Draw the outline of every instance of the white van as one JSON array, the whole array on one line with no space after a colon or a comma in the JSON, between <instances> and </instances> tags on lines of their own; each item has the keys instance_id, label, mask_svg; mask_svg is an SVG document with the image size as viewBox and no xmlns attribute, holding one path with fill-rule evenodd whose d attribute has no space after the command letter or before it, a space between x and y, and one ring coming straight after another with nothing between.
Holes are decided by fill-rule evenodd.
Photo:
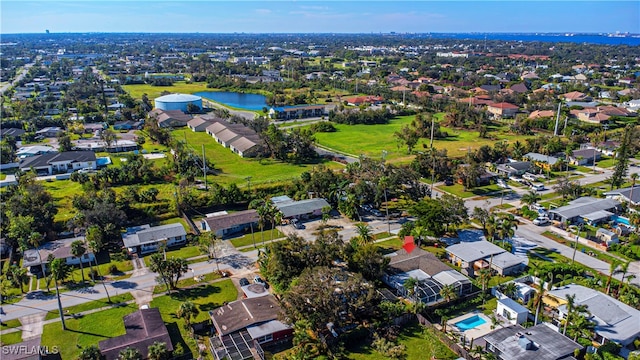
<instances>
[{"instance_id":1,"label":"white van","mask_svg":"<svg viewBox=\"0 0 640 360\"><path fill-rule=\"evenodd\" d=\"M540 183L534 183L532 184L531 185L531 189L536 191L540 191L545 190L545 188L544 184Z\"/></svg>"}]
</instances>

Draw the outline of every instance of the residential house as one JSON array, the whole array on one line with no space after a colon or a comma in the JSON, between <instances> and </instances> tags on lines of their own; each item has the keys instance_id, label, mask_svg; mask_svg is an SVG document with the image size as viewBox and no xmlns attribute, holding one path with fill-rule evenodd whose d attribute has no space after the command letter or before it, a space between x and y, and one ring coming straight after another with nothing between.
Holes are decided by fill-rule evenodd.
<instances>
[{"instance_id":1,"label":"residential house","mask_svg":"<svg viewBox=\"0 0 640 360\"><path fill-rule=\"evenodd\" d=\"M597 144L596 148L603 154L609 156L615 156L616 150L619 148L620 144L618 141L614 141L608 140L607 141Z\"/></svg>"},{"instance_id":2,"label":"residential house","mask_svg":"<svg viewBox=\"0 0 640 360\"><path fill-rule=\"evenodd\" d=\"M346 101L348 105L354 106L358 106L363 104L376 105L381 104L384 100L384 98L379 96L374 96L368 95L370 96L365 96L353 97L345 98L344 101Z\"/></svg>"},{"instance_id":3,"label":"residential house","mask_svg":"<svg viewBox=\"0 0 640 360\"><path fill-rule=\"evenodd\" d=\"M32 146L28 146L19 148L16 152L16 156L20 159L26 158L49 153L57 153L57 150L52 147L44 145L36 145Z\"/></svg>"},{"instance_id":4,"label":"residential house","mask_svg":"<svg viewBox=\"0 0 640 360\"><path fill-rule=\"evenodd\" d=\"M526 84L522 83L518 83L511 86L510 89L516 93L520 94L527 93L529 90Z\"/></svg>"},{"instance_id":5,"label":"residential house","mask_svg":"<svg viewBox=\"0 0 640 360\"><path fill-rule=\"evenodd\" d=\"M128 152L137 150L139 146L136 141L130 140L117 139L117 140L113 142L108 145L105 141L99 140L78 140L74 141L75 145L74 148L78 150L90 150L96 152L104 151L109 152L115 153L120 152Z\"/></svg>"},{"instance_id":6,"label":"residential house","mask_svg":"<svg viewBox=\"0 0 640 360\"><path fill-rule=\"evenodd\" d=\"M192 119L192 115L186 114L180 110L169 110L155 109L148 113L149 119L154 119L160 127L165 128L182 127L187 126L187 123Z\"/></svg>"},{"instance_id":7,"label":"residential house","mask_svg":"<svg viewBox=\"0 0 640 360\"><path fill-rule=\"evenodd\" d=\"M169 247L182 245L186 243L186 231L182 224L178 223L164 225L151 227L149 224L127 228L125 234L122 235L124 246L128 249L129 253L133 253L144 254L158 251L161 245Z\"/></svg>"},{"instance_id":8,"label":"residential house","mask_svg":"<svg viewBox=\"0 0 640 360\"><path fill-rule=\"evenodd\" d=\"M306 219L321 216L322 214L322 209L326 207L330 207L329 203L324 199L318 198L295 201L285 196L282 197L272 198L272 201L276 207L282 214L284 219Z\"/></svg>"},{"instance_id":9,"label":"residential house","mask_svg":"<svg viewBox=\"0 0 640 360\"><path fill-rule=\"evenodd\" d=\"M609 341L615 342L624 347L633 343L640 335L640 310L633 308L610 296L596 290L579 285L574 284L571 284L555 288L547 292L547 297L552 298L558 312L559 319L564 319L568 312L566 304L568 295L575 296L574 306L585 306L591 315L591 320L595 321L595 341L600 344L604 344Z\"/></svg>"},{"instance_id":10,"label":"residential house","mask_svg":"<svg viewBox=\"0 0 640 360\"><path fill-rule=\"evenodd\" d=\"M204 118L197 116L188 122L187 121L187 126L194 132L202 132L206 130L206 128L212 124L212 121L204 119Z\"/></svg>"},{"instance_id":11,"label":"residential house","mask_svg":"<svg viewBox=\"0 0 640 360\"><path fill-rule=\"evenodd\" d=\"M520 325L527 321L527 319L529 312L527 308L512 299L508 297L501 297L497 301L496 315L506 319L513 325Z\"/></svg>"},{"instance_id":12,"label":"residential house","mask_svg":"<svg viewBox=\"0 0 640 360\"><path fill-rule=\"evenodd\" d=\"M169 354L174 350L171 338L158 308L149 308L139 310L123 317L125 331L124 335L113 337L100 341L98 344L100 351L105 360L117 360L121 351L127 348L131 348L135 349L141 354L143 359L148 359L148 347L156 342L161 343L165 343Z\"/></svg>"},{"instance_id":13,"label":"residential house","mask_svg":"<svg viewBox=\"0 0 640 360\"><path fill-rule=\"evenodd\" d=\"M206 127L205 131L217 141L217 142L225 147L229 148L235 153L243 157L255 157L262 153L263 149L263 142L262 140L253 129L240 124L231 124L222 119L212 119L213 123Z\"/></svg>"},{"instance_id":14,"label":"residential house","mask_svg":"<svg viewBox=\"0 0 640 360\"><path fill-rule=\"evenodd\" d=\"M487 109L494 117L499 118L513 118L516 114L518 110L518 106L504 102L499 103L495 103L489 104Z\"/></svg>"},{"instance_id":15,"label":"residential house","mask_svg":"<svg viewBox=\"0 0 640 360\"><path fill-rule=\"evenodd\" d=\"M55 240L42 244L38 249L29 249L24 251L23 256L23 267L27 268L30 273L35 274L41 273L42 269L41 264L44 265L45 271L47 267L49 255L53 255L57 259L64 259L67 265L79 265L81 261L83 264L91 262L95 262L95 256L92 252L87 252L79 258L74 256L71 251L72 247L72 243L79 240L84 243L85 239L81 237Z\"/></svg>"},{"instance_id":16,"label":"residential house","mask_svg":"<svg viewBox=\"0 0 640 360\"><path fill-rule=\"evenodd\" d=\"M210 338L210 348L215 360L241 360L255 358L263 358L264 354L262 347L290 341L294 330L288 325L279 320L282 309L274 296L269 295L238 300L229 303L209 312L216 334Z\"/></svg>"},{"instance_id":17,"label":"residential house","mask_svg":"<svg viewBox=\"0 0 640 360\"><path fill-rule=\"evenodd\" d=\"M586 165L594 165L594 161L596 162L601 159L601 153L597 149L591 148L584 148L586 149L573 150L572 154L569 158L569 162L573 165L583 166Z\"/></svg>"},{"instance_id":18,"label":"residential house","mask_svg":"<svg viewBox=\"0 0 640 360\"><path fill-rule=\"evenodd\" d=\"M552 110L534 110L529 114L528 118L530 119L547 118L551 118L556 116L556 113Z\"/></svg>"},{"instance_id":19,"label":"residential house","mask_svg":"<svg viewBox=\"0 0 640 360\"><path fill-rule=\"evenodd\" d=\"M269 111L269 118L279 120L291 120L308 118L315 117L321 117L326 115L325 105L302 105L300 106L272 107Z\"/></svg>"},{"instance_id":20,"label":"residential house","mask_svg":"<svg viewBox=\"0 0 640 360\"><path fill-rule=\"evenodd\" d=\"M527 161L516 161L512 162L508 162L503 164L496 165L496 172L500 175L504 177L521 176L528 171L531 167L531 163Z\"/></svg>"},{"instance_id":21,"label":"residential house","mask_svg":"<svg viewBox=\"0 0 640 360\"><path fill-rule=\"evenodd\" d=\"M9 136L14 138L16 139L20 139L21 137L25 132L25 130L18 128L0 128L0 139L4 139Z\"/></svg>"},{"instance_id":22,"label":"residential house","mask_svg":"<svg viewBox=\"0 0 640 360\"><path fill-rule=\"evenodd\" d=\"M609 122L610 116L602 112L595 108L589 107L584 107L586 108L572 110L570 111L571 115L575 116L580 120L586 122L598 124Z\"/></svg>"},{"instance_id":23,"label":"residential house","mask_svg":"<svg viewBox=\"0 0 640 360\"><path fill-rule=\"evenodd\" d=\"M519 325L502 328L494 331L484 336L485 346L486 351L495 355L498 360L528 360L532 359L541 360L548 360L573 359L574 351L583 347L545 324L540 324L526 329Z\"/></svg>"},{"instance_id":24,"label":"residential house","mask_svg":"<svg viewBox=\"0 0 640 360\"><path fill-rule=\"evenodd\" d=\"M636 206L640 204L640 185L634 186L625 188L617 189L606 192L603 195L608 199L612 199L620 202L624 202L629 203Z\"/></svg>"},{"instance_id":25,"label":"residential house","mask_svg":"<svg viewBox=\"0 0 640 360\"><path fill-rule=\"evenodd\" d=\"M143 123L139 121L135 122L136 121L118 121L120 122L116 122L113 126L113 129L117 131L126 131L130 130L141 129L143 125Z\"/></svg>"},{"instance_id":26,"label":"residential house","mask_svg":"<svg viewBox=\"0 0 640 360\"><path fill-rule=\"evenodd\" d=\"M41 136L46 138L51 137L56 137L65 131L62 128L58 127L46 127L42 129L37 131L36 132L36 136Z\"/></svg>"},{"instance_id":27,"label":"residential house","mask_svg":"<svg viewBox=\"0 0 640 360\"><path fill-rule=\"evenodd\" d=\"M419 301L428 306L438 304L444 300L440 294L440 290L445 286L452 286L458 296L463 296L469 294L472 290L472 283L468 278L440 261L435 255L416 247L413 251L409 252L403 249L389 255L388 256L390 260L388 269L383 276L383 281L400 295L412 298L413 301ZM417 279L418 283L412 294L405 288L404 283L410 278Z\"/></svg>"},{"instance_id":28,"label":"residential house","mask_svg":"<svg viewBox=\"0 0 640 360\"><path fill-rule=\"evenodd\" d=\"M244 232L257 226L259 218L257 211L251 208L250 210L240 211L228 214L227 213L221 214L215 214L212 216L208 216L201 220L201 230L213 232L216 236L223 237L234 234Z\"/></svg>"},{"instance_id":29,"label":"residential house","mask_svg":"<svg viewBox=\"0 0 640 360\"><path fill-rule=\"evenodd\" d=\"M604 199L600 199L589 197L583 197L570 201L568 205L549 210L549 218L560 222L570 224L587 222L596 223L607 220L615 213L619 211L620 203L610 198Z\"/></svg>"},{"instance_id":30,"label":"residential house","mask_svg":"<svg viewBox=\"0 0 640 360\"><path fill-rule=\"evenodd\" d=\"M524 158L529 159L532 163L546 171L548 171L555 168L561 164L561 162L559 158L550 155L546 155L532 152L525 154Z\"/></svg>"},{"instance_id":31,"label":"residential house","mask_svg":"<svg viewBox=\"0 0 640 360\"><path fill-rule=\"evenodd\" d=\"M455 265L461 267L461 272L466 275L471 276L476 276L478 272L483 269L489 269L503 276L520 273L525 268L526 264L523 259L514 255L502 248L485 240L477 240L473 241L466 241L449 246L445 250L450 261Z\"/></svg>"},{"instance_id":32,"label":"residential house","mask_svg":"<svg viewBox=\"0 0 640 360\"><path fill-rule=\"evenodd\" d=\"M560 95L561 98L568 102L588 102L592 100L593 99L589 96L581 92L576 91L572 91L574 92L571 92Z\"/></svg>"},{"instance_id":33,"label":"residential house","mask_svg":"<svg viewBox=\"0 0 640 360\"><path fill-rule=\"evenodd\" d=\"M83 169L97 169L96 157L94 151L69 151L57 153L48 153L22 159L19 163L20 170L25 171L29 171L33 168L39 175L52 175L58 173L67 173Z\"/></svg>"}]
</instances>

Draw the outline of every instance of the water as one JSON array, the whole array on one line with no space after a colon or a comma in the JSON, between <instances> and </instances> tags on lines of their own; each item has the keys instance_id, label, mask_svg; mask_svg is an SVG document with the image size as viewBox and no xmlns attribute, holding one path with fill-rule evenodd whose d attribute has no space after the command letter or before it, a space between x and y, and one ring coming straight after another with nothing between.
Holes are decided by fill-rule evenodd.
<instances>
[{"instance_id":1,"label":"water","mask_svg":"<svg viewBox=\"0 0 640 360\"><path fill-rule=\"evenodd\" d=\"M611 37L604 34L575 34L567 36L567 34L556 34L542 33L538 34L532 33L432 33L428 36L435 38L452 38L456 39L493 40L513 41L534 42L566 42L582 44L585 43L611 45L621 45L640 46L640 37Z\"/></svg>"},{"instance_id":2,"label":"water","mask_svg":"<svg viewBox=\"0 0 640 360\"><path fill-rule=\"evenodd\" d=\"M629 226L630 224L629 219L615 215L613 215L612 217L611 215L611 220L617 223L620 223Z\"/></svg>"},{"instance_id":3,"label":"water","mask_svg":"<svg viewBox=\"0 0 640 360\"><path fill-rule=\"evenodd\" d=\"M105 166L111 164L111 160L110 157L100 157L96 158L96 165L99 166Z\"/></svg>"},{"instance_id":4,"label":"water","mask_svg":"<svg viewBox=\"0 0 640 360\"><path fill-rule=\"evenodd\" d=\"M247 93L229 92L223 91L219 92L210 91L206 92L198 92L193 95L195 95L236 108L239 108L248 110L259 111L268 106L266 103L266 98L264 95Z\"/></svg>"},{"instance_id":5,"label":"water","mask_svg":"<svg viewBox=\"0 0 640 360\"><path fill-rule=\"evenodd\" d=\"M454 324L457 328L463 331L469 330L479 326L486 323L486 321L481 317L477 315L474 315L474 316L458 322Z\"/></svg>"}]
</instances>

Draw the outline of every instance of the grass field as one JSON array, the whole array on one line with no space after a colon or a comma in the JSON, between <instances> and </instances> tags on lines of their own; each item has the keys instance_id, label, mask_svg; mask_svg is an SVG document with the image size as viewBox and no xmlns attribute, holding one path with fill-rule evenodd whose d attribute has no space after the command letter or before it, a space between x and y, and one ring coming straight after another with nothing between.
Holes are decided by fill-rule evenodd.
<instances>
[{"instance_id":1,"label":"grass field","mask_svg":"<svg viewBox=\"0 0 640 360\"><path fill-rule=\"evenodd\" d=\"M403 328L398 337L398 343L406 346L406 360L438 359L451 360L458 358L445 344L441 342L431 329L426 329L417 324L413 324ZM373 349L367 344L356 344L358 346L348 349L347 359L355 360L383 360L387 358Z\"/></svg>"},{"instance_id":2,"label":"grass field","mask_svg":"<svg viewBox=\"0 0 640 360\"><path fill-rule=\"evenodd\" d=\"M251 186L282 181L288 181L299 177L301 173L311 170L315 164L303 164L299 165L280 162L270 159L255 159L243 158L217 143L212 137L203 132L194 132L188 129L181 129L173 131L173 136L178 139L186 139L189 146L198 154L202 153L201 147L204 143L205 149L205 155L215 166L219 172L216 176L208 175L208 181L217 183L226 186L233 183L234 184L247 186L247 177L251 177ZM342 168L344 165L333 162L326 162L325 165L330 168Z\"/></svg>"},{"instance_id":3,"label":"grass field","mask_svg":"<svg viewBox=\"0 0 640 360\"><path fill-rule=\"evenodd\" d=\"M332 133L316 133L315 136L318 143L322 145L356 157L362 154L370 157L377 158L381 157L383 150L387 151L387 159L397 162L407 162L414 157L408 154L405 146L398 143L394 135L395 131L400 131L403 126L409 124L415 116L403 116L390 121L389 124L379 125L351 125L335 124L337 131ZM496 132L489 132L495 139L481 139L477 131L471 131L442 128L440 129L449 133L449 138L434 140L434 146L439 149L447 149L448 155L452 157L464 156L469 150L473 151L484 145L492 145L496 142L505 140L511 142L517 140L524 141L528 136L515 135ZM423 148L422 144L428 144L429 139L422 139L414 148L418 151Z\"/></svg>"},{"instance_id":4,"label":"grass field","mask_svg":"<svg viewBox=\"0 0 640 360\"><path fill-rule=\"evenodd\" d=\"M123 319L124 316L137 310L137 304L130 304L125 306L117 307L87 315L76 319L70 318L65 319L66 325L68 330L62 331L60 322L53 322L44 326L41 342L42 346L47 346L51 349L57 347L60 351L60 357L63 359L73 359L77 358L82 348L92 345L97 345L99 341L125 334Z\"/></svg>"},{"instance_id":5,"label":"grass field","mask_svg":"<svg viewBox=\"0 0 640 360\"><path fill-rule=\"evenodd\" d=\"M462 198L470 198L470 197L487 195L487 194L503 190L502 188L495 184L488 185L486 186L476 187L467 191L464 191L464 186L459 184L455 184L448 186L442 186L437 188L441 191L444 191Z\"/></svg>"},{"instance_id":6,"label":"grass field","mask_svg":"<svg viewBox=\"0 0 640 360\"><path fill-rule=\"evenodd\" d=\"M196 285L205 283L219 278L222 276L216 271L210 273L199 276L199 281L196 281L190 272L184 275L182 279L177 282L177 288L180 289L190 287ZM166 293L166 285L155 285L153 293L158 294ZM212 265L215 270L215 265L213 262Z\"/></svg>"},{"instance_id":7,"label":"grass field","mask_svg":"<svg viewBox=\"0 0 640 360\"><path fill-rule=\"evenodd\" d=\"M229 240L233 245L233 246L237 248L239 247L253 245L255 239L255 245L259 247L262 244L263 238L265 242L268 241L281 238L286 236L276 229L273 230L273 237L271 230L266 230L260 233L259 229L255 229L254 234L247 234L241 237L234 238Z\"/></svg>"},{"instance_id":8,"label":"grass field","mask_svg":"<svg viewBox=\"0 0 640 360\"><path fill-rule=\"evenodd\" d=\"M143 94L146 93L148 97L152 102L154 98L161 96L160 95L164 90L172 93L177 93L190 94L201 91L208 91L205 82L187 84L185 81L177 81L171 86L155 86L147 84L142 84L122 85L123 89L129 93L134 99L141 99Z\"/></svg>"},{"instance_id":9,"label":"grass field","mask_svg":"<svg viewBox=\"0 0 640 360\"><path fill-rule=\"evenodd\" d=\"M16 344L22 342L22 331L18 330L20 331L17 331L1 335L0 338L0 345L4 346L9 345Z\"/></svg>"},{"instance_id":10,"label":"grass field","mask_svg":"<svg viewBox=\"0 0 640 360\"><path fill-rule=\"evenodd\" d=\"M602 159L601 160L596 162L596 166L602 168L609 168L614 167L615 163L615 159L614 158L606 157L602 157Z\"/></svg>"},{"instance_id":11,"label":"grass field","mask_svg":"<svg viewBox=\"0 0 640 360\"><path fill-rule=\"evenodd\" d=\"M126 294L114 295L110 294L111 296L111 303L108 302L108 298L101 299L92 301L74 306L64 308L65 313L72 314L76 314L87 311L111 306L129 301L134 299L130 293L124 293ZM59 313L58 310L52 310L47 313L45 320L55 319L59 317Z\"/></svg>"}]
</instances>

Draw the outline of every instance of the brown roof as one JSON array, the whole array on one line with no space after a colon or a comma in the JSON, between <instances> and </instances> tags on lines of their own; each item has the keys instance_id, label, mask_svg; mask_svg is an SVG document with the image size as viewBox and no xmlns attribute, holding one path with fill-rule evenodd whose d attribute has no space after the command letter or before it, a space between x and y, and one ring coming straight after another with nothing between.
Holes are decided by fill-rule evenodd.
<instances>
[{"instance_id":1,"label":"brown roof","mask_svg":"<svg viewBox=\"0 0 640 360\"><path fill-rule=\"evenodd\" d=\"M203 220L207 223L212 232L229 228L240 225L253 223L258 221L257 211L253 209L247 210L224 215L214 216L208 217Z\"/></svg>"},{"instance_id":2,"label":"brown roof","mask_svg":"<svg viewBox=\"0 0 640 360\"><path fill-rule=\"evenodd\" d=\"M411 253L407 253L404 249L397 251L397 255L390 257L389 267L391 271L400 272L404 272L419 269L431 276L433 276L441 272L451 270L451 268L442 262L433 254L418 248L416 248Z\"/></svg>"},{"instance_id":3,"label":"brown roof","mask_svg":"<svg viewBox=\"0 0 640 360\"><path fill-rule=\"evenodd\" d=\"M282 309L273 295L268 296L258 297L238 300L222 306L209 312L213 323L217 331L220 336L226 335L245 328L249 326L277 319Z\"/></svg>"},{"instance_id":4,"label":"brown roof","mask_svg":"<svg viewBox=\"0 0 640 360\"><path fill-rule=\"evenodd\" d=\"M241 152L244 152L256 146L261 143L261 142L260 138L256 135L255 136L251 136L241 137L233 141L230 145L231 146L237 150Z\"/></svg>"},{"instance_id":5,"label":"brown roof","mask_svg":"<svg viewBox=\"0 0 640 360\"><path fill-rule=\"evenodd\" d=\"M500 102L502 103L497 103L489 104L488 106L496 108L505 109L518 109L518 106L508 103L504 102Z\"/></svg>"},{"instance_id":6,"label":"brown roof","mask_svg":"<svg viewBox=\"0 0 640 360\"><path fill-rule=\"evenodd\" d=\"M562 95L565 99L570 100L574 100L581 99L585 97L585 94L577 91L573 91Z\"/></svg>"},{"instance_id":7,"label":"brown roof","mask_svg":"<svg viewBox=\"0 0 640 360\"><path fill-rule=\"evenodd\" d=\"M201 125L206 123L210 124L213 123L209 120L206 120L198 116L189 121L187 124L192 127L197 127Z\"/></svg>"},{"instance_id":8,"label":"brown roof","mask_svg":"<svg viewBox=\"0 0 640 360\"><path fill-rule=\"evenodd\" d=\"M160 314L159 308L150 308L148 309L142 309L128 315L124 316L123 320L126 334L124 335L104 340L99 342L99 348L106 360L113 360L118 359L119 352L128 347L135 348L142 354L143 358L147 358L148 352L148 346L156 342L164 342L169 351L174 351L169 334Z\"/></svg>"},{"instance_id":9,"label":"brown roof","mask_svg":"<svg viewBox=\"0 0 640 360\"><path fill-rule=\"evenodd\" d=\"M535 110L530 113L529 118L532 119L547 117L554 117L554 115L555 115L553 110Z\"/></svg>"},{"instance_id":10,"label":"brown roof","mask_svg":"<svg viewBox=\"0 0 640 360\"><path fill-rule=\"evenodd\" d=\"M220 121L216 122L206 128L206 131L213 134L216 134L226 129L228 124L228 123Z\"/></svg>"}]
</instances>

